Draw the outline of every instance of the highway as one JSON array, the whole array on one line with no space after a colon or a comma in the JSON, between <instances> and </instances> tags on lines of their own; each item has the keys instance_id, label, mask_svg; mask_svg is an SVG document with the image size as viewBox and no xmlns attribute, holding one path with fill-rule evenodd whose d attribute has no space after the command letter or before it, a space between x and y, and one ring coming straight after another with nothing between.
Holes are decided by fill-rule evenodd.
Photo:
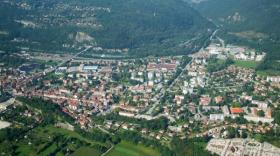
<instances>
[{"instance_id":1,"label":"highway","mask_svg":"<svg viewBox=\"0 0 280 156\"><path fill-rule=\"evenodd\" d=\"M60 67L61 66L68 62L72 61L74 58L83 53L87 51L91 48L93 47L89 46L87 47L83 50L77 53L70 58L58 64L57 66L48 68L49 69L45 69L43 72L39 72L32 75L27 78L26 78L20 82L22 83L18 84L21 86L25 84L33 79L37 79L54 71Z\"/></svg>"}]
</instances>

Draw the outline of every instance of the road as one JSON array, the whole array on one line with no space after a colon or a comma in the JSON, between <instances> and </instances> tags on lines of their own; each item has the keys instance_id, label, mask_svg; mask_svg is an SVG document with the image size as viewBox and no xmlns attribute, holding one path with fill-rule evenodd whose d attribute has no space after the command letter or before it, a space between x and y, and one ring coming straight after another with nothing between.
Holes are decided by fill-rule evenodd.
<instances>
[{"instance_id":1,"label":"road","mask_svg":"<svg viewBox=\"0 0 280 156\"><path fill-rule=\"evenodd\" d=\"M211 35L209 39L210 39L212 42L213 38L219 30L220 29L216 29ZM203 49L203 48L202 47L202 49Z\"/></svg>"},{"instance_id":2,"label":"road","mask_svg":"<svg viewBox=\"0 0 280 156\"><path fill-rule=\"evenodd\" d=\"M114 148L114 144L111 144L110 150L109 148L105 153L104 153L100 156L105 156L106 155Z\"/></svg>"},{"instance_id":3,"label":"road","mask_svg":"<svg viewBox=\"0 0 280 156\"><path fill-rule=\"evenodd\" d=\"M163 87L160 91L154 98L156 99L156 101L152 106L145 114L150 115L151 115L154 110L160 103L160 99L164 97L166 92L170 91L170 90L177 82L179 78L183 76L183 75L187 70L188 66L192 63L193 59L192 57L192 60L185 66L181 72L174 80L167 88L166 91ZM220 29L216 29L211 35L209 38L211 40L213 40L213 38L219 30ZM203 51L204 50L203 46L199 51Z\"/></svg>"},{"instance_id":4,"label":"road","mask_svg":"<svg viewBox=\"0 0 280 156\"><path fill-rule=\"evenodd\" d=\"M222 45L223 48L225 48L225 44L224 40L219 37L217 37L217 38Z\"/></svg>"},{"instance_id":5,"label":"road","mask_svg":"<svg viewBox=\"0 0 280 156\"><path fill-rule=\"evenodd\" d=\"M21 86L25 84L33 79L37 79L54 71L60 67L61 66L68 62L74 60L72 59L83 53L87 51L91 48L93 47L89 46L87 47L85 47L87 48L77 53L70 58L62 62L56 66L55 67L51 67L47 69L46 68L43 72L39 72L32 75L27 78L26 78L20 82L22 83L18 84Z\"/></svg>"},{"instance_id":6,"label":"road","mask_svg":"<svg viewBox=\"0 0 280 156\"><path fill-rule=\"evenodd\" d=\"M98 126L94 126L96 127L103 132L111 135L115 135L112 133L111 133L108 131L102 128L101 125L96 125Z\"/></svg>"},{"instance_id":7,"label":"road","mask_svg":"<svg viewBox=\"0 0 280 156\"><path fill-rule=\"evenodd\" d=\"M146 113L146 114L151 115L153 111L160 103L160 101L159 103L160 99L164 97L166 92L169 92L172 87L176 84L179 79L179 78L183 76L187 70L188 66L192 63L193 59L183 68L183 70L181 72L168 87L166 90L163 87L160 91L155 97L157 100L155 104L153 104L153 105Z\"/></svg>"}]
</instances>

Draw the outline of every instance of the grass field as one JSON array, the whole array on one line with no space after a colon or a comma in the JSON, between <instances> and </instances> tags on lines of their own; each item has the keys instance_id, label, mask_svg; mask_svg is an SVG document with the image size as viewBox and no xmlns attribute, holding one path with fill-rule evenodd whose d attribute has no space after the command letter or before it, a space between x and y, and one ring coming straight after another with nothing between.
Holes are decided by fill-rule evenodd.
<instances>
[{"instance_id":1,"label":"grass field","mask_svg":"<svg viewBox=\"0 0 280 156\"><path fill-rule=\"evenodd\" d=\"M72 156L101 156L99 155L103 154L98 151L92 148L88 147L82 147L80 148L71 155Z\"/></svg>"},{"instance_id":2,"label":"grass field","mask_svg":"<svg viewBox=\"0 0 280 156\"><path fill-rule=\"evenodd\" d=\"M280 76L280 71L270 70L263 70L261 71L257 71L257 75L262 76Z\"/></svg>"},{"instance_id":3,"label":"grass field","mask_svg":"<svg viewBox=\"0 0 280 156\"><path fill-rule=\"evenodd\" d=\"M38 127L33 130L32 129L32 133L26 134L27 138L21 140L17 143L18 149L17 147L17 152L22 156L34 156L52 155L54 152L56 156L64 156L67 150L73 151L73 156L77 156L80 155L85 156L89 156L93 155L95 156L99 156L102 154L98 150L93 147L94 145L98 144L105 147L109 145L93 141L82 136L76 132L60 128L57 128L53 126L47 126L45 127Z\"/></svg>"},{"instance_id":4,"label":"grass field","mask_svg":"<svg viewBox=\"0 0 280 156\"><path fill-rule=\"evenodd\" d=\"M143 146L144 145L135 145L129 142L122 141L120 144L116 145L112 151L107 154L107 156L160 156L160 153L157 151L151 148Z\"/></svg>"},{"instance_id":5,"label":"grass field","mask_svg":"<svg viewBox=\"0 0 280 156\"><path fill-rule=\"evenodd\" d=\"M235 63L234 64L237 66L245 68L250 68L254 69L258 66L259 62L253 61L249 61L237 60L233 62Z\"/></svg>"},{"instance_id":6,"label":"grass field","mask_svg":"<svg viewBox=\"0 0 280 156\"><path fill-rule=\"evenodd\" d=\"M55 133L59 133L65 135L69 137L77 138L78 139L86 142L92 144L99 144L105 146L107 145L105 144L103 144L99 142L96 142L94 141L83 137L78 133L74 131L67 130L62 128L57 128L53 126L48 126L42 129L40 129L46 131L46 130L50 133L54 134Z\"/></svg>"}]
</instances>

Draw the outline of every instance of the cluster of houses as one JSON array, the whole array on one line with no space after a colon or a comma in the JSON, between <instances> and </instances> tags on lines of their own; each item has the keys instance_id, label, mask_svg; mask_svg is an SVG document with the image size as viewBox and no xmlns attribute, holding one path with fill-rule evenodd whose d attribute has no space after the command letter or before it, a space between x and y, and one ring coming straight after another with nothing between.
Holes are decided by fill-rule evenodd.
<instances>
[{"instance_id":1,"label":"cluster of houses","mask_svg":"<svg viewBox=\"0 0 280 156\"><path fill-rule=\"evenodd\" d=\"M222 55L228 56L220 46L218 50L213 46L209 46L206 50L195 54L190 62L178 77L175 77L176 81L168 88L169 82L174 76L182 62L180 57L149 58L133 60L101 60L97 59L87 60L73 60L69 62L64 66L57 67L55 72L50 75L39 75L32 79L17 70L8 70L4 71L1 77L1 85L16 95L34 97L42 97L53 101L61 106L63 111L73 117L82 128L93 127L92 114L99 114L103 115L116 110L120 116L124 116L134 118L156 119L159 117L167 117L171 123L177 120L185 120L185 122L168 127L168 131L162 132L150 132L144 129L139 129L136 125L129 123L108 122L104 125L109 129L112 127L119 127L129 130L139 130L143 134L159 139L165 136L172 136L177 135L184 131L191 133L190 123L203 122L202 129L210 125L225 121L226 117L236 118L241 115L249 121L268 123L273 121L271 104L275 104L272 99L260 100L256 99L254 95L266 96L270 92L275 90L271 83L279 84L279 77L260 77L256 75L254 70L234 66L230 66L223 70L212 73L207 73L207 59L217 51ZM144 114L149 109L155 103L160 103L161 97L170 94L172 99L167 99L158 109L156 116ZM253 83L253 89L252 93L248 93L242 88L249 83ZM232 49L230 51L243 52L239 47L226 47ZM243 105L245 100L251 106ZM234 106L233 103L240 103L240 106ZM206 89L207 92L198 90ZM161 91L166 89L166 93ZM239 95L240 91L244 94Z\"/></svg>"},{"instance_id":2,"label":"cluster of houses","mask_svg":"<svg viewBox=\"0 0 280 156\"><path fill-rule=\"evenodd\" d=\"M180 136L182 132L188 128L188 127L187 123L186 125L175 127L177 126L168 126L166 130L160 130L156 131L141 127L139 124L137 124L126 122L116 121L110 120L106 120L105 122L104 120L104 125L103 127L107 130L118 130L120 129L132 131L137 131L142 135L146 137L152 138L158 140L164 139L165 140L170 140L175 136Z\"/></svg>"},{"instance_id":3,"label":"cluster of houses","mask_svg":"<svg viewBox=\"0 0 280 156\"><path fill-rule=\"evenodd\" d=\"M166 84L176 71L177 66L180 64L180 58L151 58L138 63L134 60L90 60L74 60L63 66L58 67L55 72L45 76L43 74L36 76L36 79L26 76L26 73L22 73L15 71L17 74L10 74L6 71L7 77L3 77L3 86L6 88L10 88L14 94L19 96L40 97L51 100L61 106L63 111L71 116L84 128L92 126L91 116L94 114L104 114L109 113L116 108L120 109L119 115L130 116L134 116L136 115L147 106L151 104L151 100L154 95L154 91L161 89L164 84ZM128 73L128 79L137 83L127 83L122 81L123 78L121 73ZM114 80L113 75L117 75L117 77L121 77L121 80ZM115 101L112 97L121 97L119 101Z\"/></svg>"},{"instance_id":4,"label":"cluster of houses","mask_svg":"<svg viewBox=\"0 0 280 156\"><path fill-rule=\"evenodd\" d=\"M183 88L183 90L187 90L191 91L194 87L204 87L206 83L207 70L205 66L206 64L206 59L202 58L197 58L192 61L192 62L188 67L187 71L188 75L189 76L191 77L189 81L190 82L184 82L184 86L187 88ZM191 90L188 88L192 88Z\"/></svg>"}]
</instances>

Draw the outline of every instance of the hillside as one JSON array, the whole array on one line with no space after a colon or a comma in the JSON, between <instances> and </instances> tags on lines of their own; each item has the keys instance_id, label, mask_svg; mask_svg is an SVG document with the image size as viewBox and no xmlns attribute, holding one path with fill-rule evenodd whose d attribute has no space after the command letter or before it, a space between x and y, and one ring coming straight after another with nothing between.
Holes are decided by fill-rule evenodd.
<instances>
[{"instance_id":1,"label":"hillside","mask_svg":"<svg viewBox=\"0 0 280 156\"><path fill-rule=\"evenodd\" d=\"M0 31L5 33L5 35L0 35L1 42L12 47L16 44L9 41L16 39L18 42L16 46L26 47L50 51L74 51L73 49L85 44L103 48L97 53L112 52L124 53L128 51L128 54L145 56L150 55L160 55L187 54L200 48L211 33L215 29L213 25L187 4L179 0L144 0L140 1L136 0L85 0L81 1L67 0L52 1L19 0L21 1L0 2L0 14L6 16L0 16L0 20L5 22L0 27ZM80 41L80 34L82 34L88 39Z\"/></svg>"},{"instance_id":2,"label":"hillside","mask_svg":"<svg viewBox=\"0 0 280 156\"><path fill-rule=\"evenodd\" d=\"M202 15L208 18L221 27L220 35L224 38L230 43L235 43L239 44L248 45L257 49L266 51L268 55L264 63L259 66L259 69L271 70L272 69L280 71L280 62L279 64L280 57L279 52L280 54L280 1L278 0L208 0L197 3L191 3Z\"/></svg>"}]
</instances>

